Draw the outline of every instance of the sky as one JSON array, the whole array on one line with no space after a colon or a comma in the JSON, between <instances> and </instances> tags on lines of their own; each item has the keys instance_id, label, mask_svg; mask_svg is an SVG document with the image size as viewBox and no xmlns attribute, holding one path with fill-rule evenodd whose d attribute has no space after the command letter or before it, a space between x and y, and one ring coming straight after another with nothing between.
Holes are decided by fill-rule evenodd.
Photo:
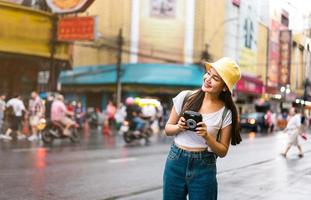
<instances>
[{"instance_id":1,"label":"sky","mask_svg":"<svg viewBox=\"0 0 311 200\"><path fill-rule=\"evenodd\" d=\"M284 3L285 7L286 7L291 10L289 18L290 18L290 23L289 28L293 30L296 32L303 31L301 30L308 28L306 27L310 27L311 24L310 17L308 21L307 15L308 16L311 16L311 0L282 0Z\"/></svg>"}]
</instances>

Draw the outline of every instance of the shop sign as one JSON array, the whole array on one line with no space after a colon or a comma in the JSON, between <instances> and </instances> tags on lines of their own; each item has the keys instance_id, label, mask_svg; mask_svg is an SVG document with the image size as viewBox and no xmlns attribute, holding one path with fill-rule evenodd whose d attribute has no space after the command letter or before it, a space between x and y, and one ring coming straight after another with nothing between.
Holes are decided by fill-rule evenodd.
<instances>
[{"instance_id":1,"label":"shop sign","mask_svg":"<svg viewBox=\"0 0 311 200\"><path fill-rule=\"evenodd\" d=\"M97 22L96 17L92 16L85 16L81 17L68 17L62 18L59 20L58 27L58 40L61 41L91 40L94 40L96 35L96 24L97 26L96 20Z\"/></svg>"},{"instance_id":2,"label":"shop sign","mask_svg":"<svg viewBox=\"0 0 311 200\"><path fill-rule=\"evenodd\" d=\"M50 58L51 52L50 41L51 43L51 37L52 19L51 15L38 11L30 10L18 5L13 4L9 5L0 1L0 27L2 27L0 34L0 51L9 53L43 57ZM56 46L56 52L55 57L56 59L67 60L69 59L68 45L64 43L58 43Z\"/></svg>"},{"instance_id":3,"label":"shop sign","mask_svg":"<svg viewBox=\"0 0 311 200\"><path fill-rule=\"evenodd\" d=\"M241 69L244 73L251 74L255 76L256 75L257 63L257 37L258 25L257 21L258 17L258 5L257 1L253 0L248 0L250 1L243 1L243 2L240 6L240 19L239 19L241 26L239 27L240 29L239 33L240 43L239 62Z\"/></svg>"},{"instance_id":4,"label":"shop sign","mask_svg":"<svg viewBox=\"0 0 311 200\"><path fill-rule=\"evenodd\" d=\"M46 0L47 5L50 7L53 13L70 13L79 12L83 12L92 4L94 0Z\"/></svg>"},{"instance_id":5,"label":"shop sign","mask_svg":"<svg viewBox=\"0 0 311 200\"><path fill-rule=\"evenodd\" d=\"M278 83L279 80L278 79L279 70L278 66L279 60L279 52L280 54L279 45L279 33L280 23L272 19L271 24L269 42L269 64L267 76L267 92L271 93L275 93L273 92L277 91Z\"/></svg>"},{"instance_id":6,"label":"shop sign","mask_svg":"<svg viewBox=\"0 0 311 200\"><path fill-rule=\"evenodd\" d=\"M252 94L261 95L263 91L263 85L262 81L259 80L255 78L251 77L247 77L242 75L242 77L238 82L236 88L237 88L237 92L247 93L248 94Z\"/></svg>"},{"instance_id":7,"label":"shop sign","mask_svg":"<svg viewBox=\"0 0 311 200\"><path fill-rule=\"evenodd\" d=\"M280 31L280 53L279 72L280 72L279 79L279 84L284 86L290 83L290 71L291 53L291 31L289 30L283 30L285 31Z\"/></svg>"}]
</instances>

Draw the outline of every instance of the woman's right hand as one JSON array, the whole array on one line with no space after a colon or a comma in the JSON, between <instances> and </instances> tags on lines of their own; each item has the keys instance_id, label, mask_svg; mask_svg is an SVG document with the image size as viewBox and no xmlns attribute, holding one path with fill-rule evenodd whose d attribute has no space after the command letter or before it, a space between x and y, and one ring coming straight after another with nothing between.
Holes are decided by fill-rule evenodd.
<instances>
[{"instance_id":1,"label":"woman's right hand","mask_svg":"<svg viewBox=\"0 0 311 200\"><path fill-rule=\"evenodd\" d=\"M189 127L187 127L185 122L186 122L184 117L180 117L178 121L177 125L180 131L180 132L184 131Z\"/></svg>"}]
</instances>

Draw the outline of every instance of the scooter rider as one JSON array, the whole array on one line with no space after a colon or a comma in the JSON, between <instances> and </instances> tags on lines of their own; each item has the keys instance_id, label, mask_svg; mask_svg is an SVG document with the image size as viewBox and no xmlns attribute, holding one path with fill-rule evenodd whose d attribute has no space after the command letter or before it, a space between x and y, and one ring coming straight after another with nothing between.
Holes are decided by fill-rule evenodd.
<instances>
[{"instance_id":1,"label":"scooter rider","mask_svg":"<svg viewBox=\"0 0 311 200\"><path fill-rule=\"evenodd\" d=\"M73 113L68 111L64 103L64 99L63 95L57 95L55 100L53 102L51 108L51 120L55 122L59 122L63 125L65 126L63 133L66 136L70 136L70 133L69 128L76 123L70 118L66 116L69 115L73 115Z\"/></svg>"},{"instance_id":2,"label":"scooter rider","mask_svg":"<svg viewBox=\"0 0 311 200\"><path fill-rule=\"evenodd\" d=\"M140 133L138 132L143 132L143 130L145 126L145 122L144 120L140 118L141 113L141 109L138 105L134 103L134 99L132 97L128 97L126 100L126 110L127 114L126 119L129 123L130 129L135 130L133 131Z\"/></svg>"}]
</instances>

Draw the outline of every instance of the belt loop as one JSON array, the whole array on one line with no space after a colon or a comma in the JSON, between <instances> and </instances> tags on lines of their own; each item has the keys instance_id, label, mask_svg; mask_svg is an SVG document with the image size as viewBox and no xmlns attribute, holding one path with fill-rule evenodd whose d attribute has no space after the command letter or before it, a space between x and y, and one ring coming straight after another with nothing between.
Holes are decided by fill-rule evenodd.
<instances>
[{"instance_id":1,"label":"belt loop","mask_svg":"<svg viewBox=\"0 0 311 200\"><path fill-rule=\"evenodd\" d=\"M177 156L180 157L181 157L182 153L183 150L181 148L177 147L178 151Z\"/></svg>"},{"instance_id":2,"label":"belt loop","mask_svg":"<svg viewBox=\"0 0 311 200\"><path fill-rule=\"evenodd\" d=\"M183 151L183 149L179 148L175 143L175 145L178 151L177 154L178 158L179 157L182 155Z\"/></svg>"}]
</instances>

